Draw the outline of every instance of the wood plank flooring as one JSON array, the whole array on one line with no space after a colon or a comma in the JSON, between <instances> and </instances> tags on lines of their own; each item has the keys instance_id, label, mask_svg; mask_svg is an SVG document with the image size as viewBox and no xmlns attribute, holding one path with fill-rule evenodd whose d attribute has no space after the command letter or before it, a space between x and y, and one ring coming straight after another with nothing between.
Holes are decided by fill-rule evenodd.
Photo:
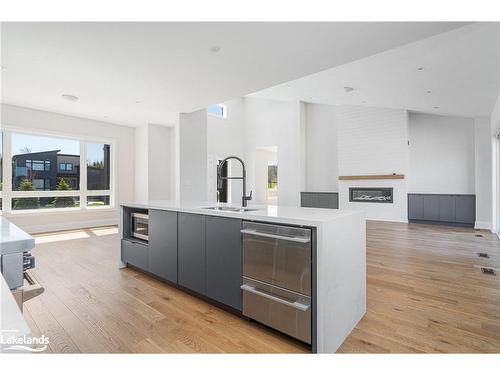
<instances>
[{"instance_id":1,"label":"wood plank flooring","mask_svg":"<svg viewBox=\"0 0 500 375\"><path fill-rule=\"evenodd\" d=\"M116 228L97 228L84 230L36 235L37 245L33 252L38 262L33 274L46 288L45 293L25 304L24 314L35 335L46 334L50 339L49 352L59 353L301 353L309 351L302 344L255 323L244 320L132 269L117 269L119 238ZM371 221L367 225L367 297L368 312L339 349L343 353L451 353L500 352L500 239L486 231L478 232L470 229L414 224L402 224ZM482 275L479 266L496 267L498 276ZM478 258L476 252L487 252L491 258Z\"/></svg>"}]
</instances>

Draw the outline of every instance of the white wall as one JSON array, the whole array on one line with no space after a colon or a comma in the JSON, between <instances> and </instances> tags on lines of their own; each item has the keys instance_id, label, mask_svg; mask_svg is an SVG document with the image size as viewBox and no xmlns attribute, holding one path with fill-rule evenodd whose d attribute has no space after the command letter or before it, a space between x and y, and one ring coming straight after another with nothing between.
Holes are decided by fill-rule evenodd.
<instances>
[{"instance_id":1,"label":"white wall","mask_svg":"<svg viewBox=\"0 0 500 375\"><path fill-rule=\"evenodd\" d=\"M255 189L255 158L256 150L263 147L277 147L278 151L278 200L278 205L289 205L296 206L300 205L300 192L305 190L305 155L304 118L301 112L305 109L303 103L297 102L276 101L254 98L245 98L245 128L244 135L245 157L248 163L249 189Z\"/></svg>"},{"instance_id":2,"label":"white wall","mask_svg":"<svg viewBox=\"0 0 500 375\"><path fill-rule=\"evenodd\" d=\"M149 172L148 170L149 166L148 159L149 137L149 125L144 125L135 128L135 199L141 201L147 201L149 196Z\"/></svg>"},{"instance_id":3,"label":"white wall","mask_svg":"<svg viewBox=\"0 0 500 375\"><path fill-rule=\"evenodd\" d=\"M243 97L224 103L226 107L227 117L221 118L208 114L207 117L207 141L208 163L208 192L210 200L216 200L217 172L217 160L221 160L228 156L234 155L243 158L244 156L243 137L245 120L244 115L244 102ZM228 197L229 203L240 204L242 195L242 180L228 180ZM231 175L237 176L241 176L241 165L235 161L229 161L229 171Z\"/></svg>"},{"instance_id":4,"label":"white wall","mask_svg":"<svg viewBox=\"0 0 500 375\"><path fill-rule=\"evenodd\" d=\"M204 201L208 200L207 158L207 114L206 110L200 110L190 113L181 113L179 119L179 173L180 199L190 201Z\"/></svg>"},{"instance_id":5,"label":"white wall","mask_svg":"<svg viewBox=\"0 0 500 375\"><path fill-rule=\"evenodd\" d=\"M149 150L148 154L149 194L149 200L166 200L175 199L175 127L149 124Z\"/></svg>"},{"instance_id":6,"label":"white wall","mask_svg":"<svg viewBox=\"0 0 500 375\"><path fill-rule=\"evenodd\" d=\"M126 127L98 121L74 117L5 104L1 104L1 124L26 130L31 130L56 134L63 134L69 136L94 138L98 140L104 138L115 141L115 169L116 178L115 189L116 193L115 204L115 209L98 211L99 210L86 210L71 212L52 212L32 214L22 214L17 213L8 215L10 220L28 232L33 232L79 228L100 225L118 224L119 210L119 203L126 201L134 200L134 128Z\"/></svg>"},{"instance_id":7,"label":"white wall","mask_svg":"<svg viewBox=\"0 0 500 375\"><path fill-rule=\"evenodd\" d=\"M175 199L175 184L176 180L175 171L175 128L170 126L166 126L151 124L135 127L135 164L136 168L135 183L135 196L137 201L160 200L166 200Z\"/></svg>"},{"instance_id":8,"label":"white wall","mask_svg":"<svg viewBox=\"0 0 500 375\"><path fill-rule=\"evenodd\" d=\"M408 120L407 111L403 110L350 106L336 106L335 119L338 129L339 175L400 174L408 174ZM397 221L407 222L407 178L400 180L339 181L339 209L356 209L363 210L368 219ZM389 204L349 202L349 187L394 187L394 204Z\"/></svg>"},{"instance_id":9,"label":"white wall","mask_svg":"<svg viewBox=\"0 0 500 375\"><path fill-rule=\"evenodd\" d=\"M476 118L474 121L474 127L475 133L474 137L475 145L475 183L476 205L476 220L475 227L479 229L492 229L492 216L493 212L492 207L492 139L490 133L490 122L488 118Z\"/></svg>"},{"instance_id":10,"label":"white wall","mask_svg":"<svg viewBox=\"0 0 500 375\"><path fill-rule=\"evenodd\" d=\"M326 192L338 192L338 159L337 126L335 120L335 107L330 105L312 104L305 104L305 126L306 154L305 159L306 165L305 169L306 177L305 187L307 191Z\"/></svg>"},{"instance_id":11,"label":"white wall","mask_svg":"<svg viewBox=\"0 0 500 375\"><path fill-rule=\"evenodd\" d=\"M409 192L416 193L475 194L475 160L474 123L473 119L457 117L433 115L417 113L410 113L409 119L410 158L409 171Z\"/></svg>"}]
</instances>

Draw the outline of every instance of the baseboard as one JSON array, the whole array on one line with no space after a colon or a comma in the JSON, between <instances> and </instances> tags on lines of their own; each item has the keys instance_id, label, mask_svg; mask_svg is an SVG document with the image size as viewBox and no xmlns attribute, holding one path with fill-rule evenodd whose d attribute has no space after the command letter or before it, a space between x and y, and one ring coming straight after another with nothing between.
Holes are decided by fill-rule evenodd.
<instances>
[{"instance_id":1,"label":"baseboard","mask_svg":"<svg viewBox=\"0 0 500 375\"><path fill-rule=\"evenodd\" d=\"M403 223L408 223L408 220L402 220L392 219L374 218L368 218L367 216L366 220L369 221L379 221L386 222Z\"/></svg>"},{"instance_id":2,"label":"baseboard","mask_svg":"<svg viewBox=\"0 0 500 375\"><path fill-rule=\"evenodd\" d=\"M22 229L28 233L32 234L50 232L79 229L96 227L103 226L118 225L118 218L109 218L107 219L93 220L83 221L79 221L60 223L56 223L37 225L27 226L23 226Z\"/></svg>"},{"instance_id":3,"label":"baseboard","mask_svg":"<svg viewBox=\"0 0 500 375\"><path fill-rule=\"evenodd\" d=\"M476 220L474 227L475 229L479 229L492 230L492 224L491 222L477 221Z\"/></svg>"},{"instance_id":4,"label":"baseboard","mask_svg":"<svg viewBox=\"0 0 500 375\"><path fill-rule=\"evenodd\" d=\"M448 222L442 221L441 221L419 220L411 219L413 220L409 220L409 223L419 224L434 225L438 225L454 227L459 227L472 228L474 227L472 223L471 224L467 223Z\"/></svg>"}]
</instances>

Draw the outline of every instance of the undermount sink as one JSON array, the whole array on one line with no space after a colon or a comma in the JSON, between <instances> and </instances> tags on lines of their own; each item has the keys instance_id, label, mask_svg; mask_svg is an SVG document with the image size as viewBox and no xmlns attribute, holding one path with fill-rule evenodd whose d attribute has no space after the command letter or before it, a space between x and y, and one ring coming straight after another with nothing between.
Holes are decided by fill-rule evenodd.
<instances>
[{"instance_id":1,"label":"undermount sink","mask_svg":"<svg viewBox=\"0 0 500 375\"><path fill-rule=\"evenodd\" d=\"M243 212L256 211L260 209L256 208L237 207L223 206L213 206L211 207L203 207L202 209L212 210L217 211L222 211L239 212Z\"/></svg>"}]
</instances>

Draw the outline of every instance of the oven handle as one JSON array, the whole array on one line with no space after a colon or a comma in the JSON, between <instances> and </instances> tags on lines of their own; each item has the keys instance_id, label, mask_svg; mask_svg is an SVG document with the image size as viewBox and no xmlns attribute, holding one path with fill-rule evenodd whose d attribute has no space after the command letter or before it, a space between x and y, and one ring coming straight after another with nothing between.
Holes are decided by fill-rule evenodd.
<instances>
[{"instance_id":1,"label":"oven handle","mask_svg":"<svg viewBox=\"0 0 500 375\"><path fill-rule=\"evenodd\" d=\"M246 234L264 237L276 239L289 241L301 243L307 243L311 242L309 237L286 236L267 233L249 229L241 229L241 233Z\"/></svg>"},{"instance_id":2,"label":"oven handle","mask_svg":"<svg viewBox=\"0 0 500 375\"><path fill-rule=\"evenodd\" d=\"M259 290L255 286L244 284L240 286L242 290L258 295L271 300L288 306L304 312L310 308L310 305L299 302L298 301L292 302L286 300Z\"/></svg>"}]
</instances>

